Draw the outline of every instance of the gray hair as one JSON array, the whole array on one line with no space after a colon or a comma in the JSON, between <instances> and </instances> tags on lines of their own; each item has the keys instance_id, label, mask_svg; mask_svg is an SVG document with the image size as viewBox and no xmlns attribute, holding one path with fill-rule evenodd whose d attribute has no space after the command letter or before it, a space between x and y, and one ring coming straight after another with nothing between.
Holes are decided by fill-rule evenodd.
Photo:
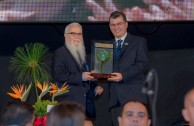
<instances>
[{"instance_id":1,"label":"gray hair","mask_svg":"<svg viewBox=\"0 0 194 126\"><path fill-rule=\"evenodd\" d=\"M71 27L73 26L77 26L81 28L82 30L82 27L79 23L75 22L68 24L65 29L64 33L68 33Z\"/></svg>"}]
</instances>

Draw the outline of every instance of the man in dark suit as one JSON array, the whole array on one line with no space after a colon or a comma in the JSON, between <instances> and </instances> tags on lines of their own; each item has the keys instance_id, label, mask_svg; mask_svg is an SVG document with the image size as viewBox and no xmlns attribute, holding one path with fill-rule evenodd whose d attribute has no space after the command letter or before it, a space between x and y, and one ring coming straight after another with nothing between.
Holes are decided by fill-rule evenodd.
<instances>
[{"instance_id":1,"label":"man in dark suit","mask_svg":"<svg viewBox=\"0 0 194 126\"><path fill-rule=\"evenodd\" d=\"M90 109L86 104L86 99L92 97L90 97L93 93L93 89L95 88L95 93L97 94L101 94L103 89L98 87L94 87L95 85L89 80L92 80L95 78L90 75L92 73L90 72L89 71L89 67L86 61L86 54L83 39L82 30L82 26L78 23L72 23L66 26L64 35L65 39L65 45L57 49L54 54L53 65L53 72L54 78L58 85L59 86L63 85L66 81L70 87L70 89L69 93L64 95L65 96L60 97L60 100L65 100L74 101L79 103L83 105L86 109L86 110Z\"/></svg>"},{"instance_id":2,"label":"man in dark suit","mask_svg":"<svg viewBox=\"0 0 194 126\"><path fill-rule=\"evenodd\" d=\"M109 21L109 27L115 38L115 39L111 41L111 42L115 44L114 69L114 70L111 77L107 80L111 82L110 85L110 93L109 106L111 110L112 121L113 121L114 126L118 126L117 117L118 117L121 110L121 105L125 103L127 101L131 99L138 99L147 102L147 100L146 96L142 94L141 90L144 83L144 73L145 71L148 67L148 59L147 55L148 51L147 48L146 41L144 38L137 36L131 35L131 34L127 32L128 24L125 14L123 12L115 11L110 14Z\"/></svg>"}]
</instances>

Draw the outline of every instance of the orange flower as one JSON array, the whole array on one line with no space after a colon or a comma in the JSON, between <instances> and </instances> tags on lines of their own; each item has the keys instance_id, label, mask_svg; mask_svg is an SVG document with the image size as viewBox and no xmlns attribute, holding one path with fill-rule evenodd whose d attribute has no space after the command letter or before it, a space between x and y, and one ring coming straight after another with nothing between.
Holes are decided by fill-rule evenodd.
<instances>
[{"instance_id":1,"label":"orange flower","mask_svg":"<svg viewBox=\"0 0 194 126\"><path fill-rule=\"evenodd\" d=\"M55 94L58 90L58 88L56 84L51 83L52 88L53 90L48 92L52 93L50 94Z\"/></svg>"},{"instance_id":2,"label":"orange flower","mask_svg":"<svg viewBox=\"0 0 194 126\"><path fill-rule=\"evenodd\" d=\"M70 86L66 85L66 83L60 88L58 88L56 84L52 83L51 84L53 90L49 91L51 94L55 94L62 91L68 91L69 87Z\"/></svg>"},{"instance_id":3,"label":"orange flower","mask_svg":"<svg viewBox=\"0 0 194 126\"><path fill-rule=\"evenodd\" d=\"M39 82L37 80L37 87L41 90L41 94L39 95L39 99L41 99L46 93L47 95L47 92L53 87L51 86L46 82L43 83L43 85Z\"/></svg>"},{"instance_id":4,"label":"orange flower","mask_svg":"<svg viewBox=\"0 0 194 126\"><path fill-rule=\"evenodd\" d=\"M31 88L31 83L28 87L27 89L24 85L20 84L21 85L12 86L11 89L12 89L14 93L10 93L8 92L6 93L12 97L12 98L21 99L21 101L25 101L27 98Z\"/></svg>"},{"instance_id":5,"label":"orange flower","mask_svg":"<svg viewBox=\"0 0 194 126\"><path fill-rule=\"evenodd\" d=\"M69 86L67 85L65 84L67 83L63 84L64 85L60 88L58 88L56 84L52 83L51 82L52 90L48 92L50 92L50 94L53 94L52 99L53 103L54 101L54 99L55 97L63 94L69 92Z\"/></svg>"},{"instance_id":6,"label":"orange flower","mask_svg":"<svg viewBox=\"0 0 194 126\"><path fill-rule=\"evenodd\" d=\"M48 83L44 82L43 85L43 87L40 82L37 81L37 85L39 89L43 92L47 90L49 87Z\"/></svg>"}]
</instances>

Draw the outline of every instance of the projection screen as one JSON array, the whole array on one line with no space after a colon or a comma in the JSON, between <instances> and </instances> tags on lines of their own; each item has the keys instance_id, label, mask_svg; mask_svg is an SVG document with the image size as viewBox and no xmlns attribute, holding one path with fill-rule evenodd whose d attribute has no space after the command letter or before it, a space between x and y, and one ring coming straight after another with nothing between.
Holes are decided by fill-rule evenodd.
<instances>
[{"instance_id":1,"label":"projection screen","mask_svg":"<svg viewBox=\"0 0 194 126\"><path fill-rule=\"evenodd\" d=\"M79 22L107 22L110 13L116 10L123 11L127 16L128 21L187 21L194 21L194 0L0 0L0 22L70 22L74 21Z\"/></svg>"}]
</instances>

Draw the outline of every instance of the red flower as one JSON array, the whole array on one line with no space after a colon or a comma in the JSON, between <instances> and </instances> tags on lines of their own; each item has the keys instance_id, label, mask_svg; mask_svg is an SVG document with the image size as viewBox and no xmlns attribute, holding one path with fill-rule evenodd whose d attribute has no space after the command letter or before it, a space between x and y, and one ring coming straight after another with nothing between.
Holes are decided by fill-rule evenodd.
<instances>
[{"instance_id":1,"label":"red flower","mask_svg":"<svg viewBox=\"0 0 194 126\"><path fill-rule=\"evenodd\" d=\"M45 117L44 115L42 122L43 122L43 126L46 126L47 118L47 114Z\"/></svg>"},{"instance_id":2,"label":"red flower","mask_svg":"<svg viewBox=\"0 0 194 126\"><path fill-rule=\"evenodd\" d=\"M47 116L42 116L44 117L36 117L33 124L35 125L33 126L46 126Z\"/></svg>"}]
</instances>

